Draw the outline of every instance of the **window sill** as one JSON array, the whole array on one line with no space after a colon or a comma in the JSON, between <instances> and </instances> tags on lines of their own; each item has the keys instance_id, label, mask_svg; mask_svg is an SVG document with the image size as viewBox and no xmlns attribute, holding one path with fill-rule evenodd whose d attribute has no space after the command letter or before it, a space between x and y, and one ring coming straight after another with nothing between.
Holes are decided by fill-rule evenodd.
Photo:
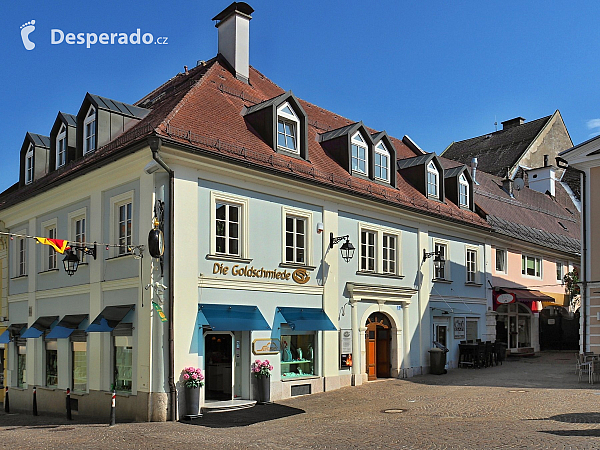
<instances>
[{"instance_id":1,"label":"window sill","mask_svg":"<svg viewBox=\"0 0 600 450\"><path fill-rule=\"evenodd\" d=\"M383 278L398 279L404 279L404 275L398 275L390 273L384 273L365 271L358 271L357 270L356 275L366 276L370 276Z\"/></svg>"},{"instance_id":2,"label":"window sill","mask_svg":"<svg viewBox=\"0 0 600 450\"><path fill-rule=\"evenodd\" d=\"M71 396L76 396L81 397L90 395L89 394L89 393L85 391L71 391Z\"/></svg>"},{"instance_id":3,"label":"window sill","mask_svg":"<svg viewBox=\"0 0 600 450\"><path fill-rule=\"evenodd\" d=\"M252 260L253 259L244 258L236 256L226 255L211 254L207 254L205 259L212 260L219 260L249 264Z\"/></svg>"},{"instance_id":4,"label":"window sill","mask_svg":"<svg viewBox=\"0 0 600 450\"><path fill-rule=\"evenodd\" d=\"M112 261L116 260L121 259L133 258L134 254L132 253L124 253L126 254L122 254L111 257L105 259L105 261ZM83 263L86 264L88 263Z\"/></svg>"},{"instance_id":5,"label":"window sill","mask_svg":"<svg viewBox=\"0 0 600 450\"><path fill-rule=\"evenodd\" d=\"M115 391L116 396L123 397L129 397L133 395L132 392L122 391ZM108 395L112 395L112 391L105 391L105 394Z\"/></svg>"},{"instance_id":6,"label":"window sill","mask_svg":"<svg viewBox=\"0 0 600 450\"><path fill-rule=\"evenodd\" d=\"M432 282L438 283L442 283L451 284L452 282L452 280L443 279L439 278L436 278L432 279Z\"/></svg>"},{"instance_id":7,"label":"window sill","mask_svg":"<svg viewBox=\"0 0 600 450\"><path fill-rule=\"evenodd\" d=\"M283 262L279 264L279 267L288 268L292 268L296 269L301 268L311 271L316 269L316 266L311 266L303 264L293 263L285 263Z\"/></svg>"},{"instance_id":8,"label":"window sill","mask_svg":"<svg viewBox=\"0 0 600 450\"><path fill-rule=\"evenodd\" d=\"M39 272L38 271L38 275L46 274L51 273L55 273L59 272L59 269L57 268L53 268L55 269L50 269Z\"/></svg>"},{"instance_id":9,"label":"window sill","mask_svg":"<svg viewBox=\"0 0 600 450\"><path fill-rule=\"evenodd\" d=\"M467 286L480 287L484 285L481 283L469 282L465 282L465 286Z\"/></svg>"},{"instance_id":10,"label":"window sill","mask_svg":"<svg viewBox=\"0 0 600 450\"><path fill-rule=\"evenodd\" d=\"M58 387L56 386L37 386L38 391L39 390L50 391L54 391L58 390Z\"/></svg>"},{"instance_id":11,"label":"window sill","mask_svg":"<svg viewBox=\"0 0 600 450\"><path fill-rule=\"evenodd\" d=\"M298 381L303 381L311 379L316 379L321 378L317 375L305 375L307 376L289 377L282 377L281 381L283 382Z\"/></svg>"},{"instance_id":12,"label":"window sill","mask_svg":"<svg viewBox=\"0 0 600 450\"><path fill-rule=\"evenodd\" d=\"M12 277L11 280L25 279L27 278L27 274L23 274L25 275L21 275L14 277Z\"/></svg>"}]
</instances>

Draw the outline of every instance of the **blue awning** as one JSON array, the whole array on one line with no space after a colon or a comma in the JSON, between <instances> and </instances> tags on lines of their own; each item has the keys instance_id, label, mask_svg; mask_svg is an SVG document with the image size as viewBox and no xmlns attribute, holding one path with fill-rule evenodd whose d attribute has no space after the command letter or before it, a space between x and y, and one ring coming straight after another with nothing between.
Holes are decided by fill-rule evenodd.
<instances>
[{"instance_id":1,"label":"blue awning","mask_svg":"<svg viewBox=\"0 0 600 450\"><path fill-rule=\"evenodd\" d=\"M112 332L115 327L119 324L132 309L134 309L134 305L120 305L116 306L109 306L105 308L86 329L85 332Z\"/></svg>"},{"instance_id":2,"label":"blue awning","mask_svg":"<svg viewBox=\"0 0 600 450\"><path fill-rule=\"evenodd\" d=\"M79 327L84 320L88 319L88 314L82 314L78 315L65 315L60 321L50 332L45 338L54 338L58 339L67 338Z\"/></svg>"},{"instance_id":3,"label":"blue awning","mask_svg":"<svg viewBox=\"0 0 600 450\"><path fill-rule=\"evenodd\" d=\"M50 328L52 324L58 320L58 316L41 316L23 333L21 334L21 338L27 339L32 338L37 338L43 335L44 332Z\"/></svg>"},{"instance_id":4,"label":"blue awning","mask_svg":"<svg viewBox=\"0 0 600 450\"><path fill-rule=\"evenodd\" d=\"M8 344L10 341L10 333L8 329L1 334L0 335L0 344Z\"/></svg>"},{"instance_id":5,"label":"blue awning","mask_svg":"<svg viewBox=\"0 0 600 450\"><path fill-rule=\"evenodd\" d=\"M282 315L292 330L301 331L313 331L317 330L330 331L336 331L337 329L324 311L323 309L317 308L282 307L277 308Z\"/></svg>"},{"instance_id":6,"label":"blue awning","mask_svg":"<svg viewBox=\"0 0 600 450\"><path fill-rule=\"evenodd\" d=\"M261 330L272 330L258 308L257 306L237 305L209 304L198 304L198 318L201 324L209 326L212 330L219 331L238 331Z\"/></svg>"}]
</instances>

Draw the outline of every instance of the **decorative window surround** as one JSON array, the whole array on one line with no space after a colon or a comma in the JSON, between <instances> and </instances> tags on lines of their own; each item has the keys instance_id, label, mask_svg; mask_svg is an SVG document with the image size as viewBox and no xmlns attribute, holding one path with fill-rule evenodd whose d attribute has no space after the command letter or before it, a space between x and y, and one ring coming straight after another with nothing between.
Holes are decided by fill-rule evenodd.
<instances>
[{"instance_id":1,"label":"decorative window surround","mask_svg":"<svg viewBox=\"0 0 600 450\"><path fill-rule=\"evenodd\" d=\"M306 266L313 266L312 253L312 248L313 213L309 211L300 209L283 206L282 209L282 264L288 264ZM304 222L304 230L303 234L304 242L304 261L299 261L297 257L298 244L297 225L298 219ZM288 219L292 219L294 230L293 237L289 234ZM289 259L288 249L292 249L293 253L293 258ZM292 245L290 248L288 238L292 237Z\"/></svg>"},{"instance_id":2,"label":"decorative window surround","mask_svg":"<svg viewBox=\"0 0 600 450\"><path fill-rule=\"evenodd\" d=\"M459 178L459 206L463 208L469 208L470 203L469 198L469 193L470 187L468 182L463 172Z\"/></svg>"},{"instance_id":3,"label":"decorative window surround","mask_svg":"<svg viewBox=\"0 0 600 450\"><path fill-rule=\"evenodd\" d=\"M25 161L25 184L30 184L33 182L34 166L34 145L31 143L26 154Z\"/></svg>"},{"instance_id":4,"label":"decorative window surround","mask_svg":"<svg viewBox=\"0 0 600 450\"><path fill-rule=\"evenodd\" d=\"M439 199L439 172L433 161L430 161L427 166L427 197Z\"/></svg>"},{"instance_id":5,"label":"decorative window surround","mask_svg":"<svg viewBox=\"0 0 600 450\"><path fill-rule=\"evenodd\" d=\"M230 257L244 259L248 259L249 255L249 232L248 228L249 206L249 199L247 198L227 193L212 191L210 195L210 256L215 257ZM217 213L216 206L218 203L230 206L235 206L239 208L238 221L237 219L238 229L238 248L235 254L221 252L217 252ZM226 233L226 238L229 236Z\"/></svg>"},{"instance_id":6,"label":"decorative window surround","mask_svg":"<svg viewBox=\"0 0 600 450\"><path fill-rule=\"evenodd\" d=\"M505 249L496 248L495 253L496 251L495 272L498 273L503 274L507 274L507 250Z\"/></svg>"},{"instance_id":7,"label":"decorative window surround","mask_svg":"<svg viewBox=\"0 0 600 450\"><path fill-rule=\"evenodd\" d=\"M440 251L440 255L446 262L443 269L436 269L433 263L431 264L433 272L433 281L446 281L451 282L450 267L449 260L450 262L449 245L448 241L434 239L433 243L433 247L434 251Z\"/></svg>"},{"instance_id":8,"label":"decorative window surround","mask_svg":"<svg viewBox=\"0 0 600 450\"><path fill-rule=\"evenodd\" d=\"M465 269L466 267L466 284L478 284L479 280L479 267L478 249L475 247L467 247L466 250Z\"/></svg>"},{"instance_id":9,"label":"decorative window surround","mask_svg":"<svg viewBox=\"0 0 600 450\"><path fill-rule=\"evenodd\" d=\"M83 130L84 134L83 143L83 155L87 154L96 150L96 134L97 116L95 107L91 105L84 121Z\"/></svg>"},{"instance_id":10,"label":"decorative window surround","mask_svg":"<svg viewBox=\"0 0 600 450\"><path fill-rule=\"evenodd\" d=\"M41 245L41 258L40 271L50 271L58 268L57 263L57 252L51 245ZM57 239L57 219L55 218L41 223L42 236L52 239Z\"/></svg>"},{"instance_id":11,"label":"decorative window surround","mask_svg":"<svg viewBox=\"0 0 600 450\"><path fill-rule=\"evenodd\" d=\"M297 154L300 152L300 138L299 134L300 126L300 122L295 112L288 102L284 102L277 110L277 145L279 149Z\"/></svg>"},{"instance_id":12,"label":"decorative window surround","mask_svg":"<svg viewBox=\"0 0 600 450\"><path fill-rule=\"evenodd\" d=\"M110 257L115 257L128 254L127 246L132 244L133 238L133 233L136 214L134 199L134 191L132 190L116 196L110 199L110 243L123 243L123 247L111 247ZM121 207L125 207L125 230L120 229L120 219ZM127 204L131 204L131 208L127 208ZM127 224L127 219L131 220ZM128 210L130 209L130 215Z\"/></svg>"},{"instance_id":13,"label":"decorative window surround","mask_svg":"<svg viewBox=\"0 0 600 450\"><path fill-rule=\"evenodd\" d=\"M375 147L375 178L384 181L389 182L390 176L390 154L383 142L379 142Z\"/></svg>"},{"instance_id":14,"label":"decorative window surround","mask_svg":"<svg viewBox=\"0 0 600 450\"><path fill-rule=\"evenodd\" d=\"M87 208L85 207L71 212L68 215L68 222L69 226L68 235L68 240L71 242L76 242L78 243L87 242ZM81 252L77 255L81 258L80 264L86 264L86 255Z\"/></svg>"},{"instance_id":15,"label":"decorative window surround","mask_svg":"<svg viewBox=\"0 0 600 450\"><path fill-rule=\"evenodd\" d=\"M368 146L364 138L360 132L356 132L351 139L351 168L353 172L359 173L364 175L368 175Z\"/></svg>"},{"instance_id":16,"label":"decorative window surround","mask_svg":"<svg viewBox=\"0 0 600 450\"><path fill-rule=\"evenodd\" d=\"M59 132L56 139L56 169L57 169L65 165L66 161L67 149L67 129L65 124L63 123L60 128Z\"/></svg>"},{"instance_id":17,"label":"decorative window surround","mask_svg":"<svg viewBox=\"0 0 600 450\"><path fill-rule=\"evenodd\" d=\"M401 231L396 229L389 228L369 223L358 223L359 249L359 257L358 270L357 274L372 274L376 276L395 277L402 277L400 260L401 236ZM366 243L362 240L366 238Z\"/></svg>"},{"instance_id":18,"label":"decorative window surround","mask_svg":"<svg viewBox=\"0 0 600 450\"><path fill-rule=\"evenodd\" d=\"M543 260L539 257L530 255L522 254L522 276L526 278L533 278L540 279L543 277L542 270Z\"/></svg>"}]
</instances>

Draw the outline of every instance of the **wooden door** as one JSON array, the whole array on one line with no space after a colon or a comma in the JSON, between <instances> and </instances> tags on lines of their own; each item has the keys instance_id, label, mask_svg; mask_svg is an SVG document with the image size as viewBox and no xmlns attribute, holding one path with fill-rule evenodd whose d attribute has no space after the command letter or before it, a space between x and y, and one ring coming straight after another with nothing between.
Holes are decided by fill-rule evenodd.
<instances>
[{"instance_id":1,"label":"wooden door","mask_svg":"<svg viewBox=\"0 0 600 450\"><path fill-rule=\"evenodd\" d=\"M390 377L390 330L382 327L378 327L376 332L377 338L376 344L377 354L377 378L386 378Z\"/></svg>"},{"instance_id":2,"label":"wooden door","mask_svg":"<svg viewBox=\"0 0 600 450\"><path fill-rule=\"evenodd\" d=\"M377 378L376 367L376 328L372 327L371 329L368 328L366 332L366 342L367 364L367 368L368 380L374 380Z\"/></svg>"}]
</instances>

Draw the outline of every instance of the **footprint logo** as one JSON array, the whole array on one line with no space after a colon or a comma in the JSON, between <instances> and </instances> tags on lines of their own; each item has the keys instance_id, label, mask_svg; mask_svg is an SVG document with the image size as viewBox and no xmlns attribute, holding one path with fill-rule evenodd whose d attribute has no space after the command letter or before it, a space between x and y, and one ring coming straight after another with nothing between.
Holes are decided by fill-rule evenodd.
<instances>
[{"instance_id":1,"label":"footprint logo","mask_svg":"<svg viewBox=\"0 0 600 450\"><path fill-rule=\"evenodd\" d=\"M29 40L29 36L35 29L35 20L31 20L31 21L21 25L21 35L24 47L28 50L33 50L35 47L35 43Z\"/></svg>"}]
</instances>

